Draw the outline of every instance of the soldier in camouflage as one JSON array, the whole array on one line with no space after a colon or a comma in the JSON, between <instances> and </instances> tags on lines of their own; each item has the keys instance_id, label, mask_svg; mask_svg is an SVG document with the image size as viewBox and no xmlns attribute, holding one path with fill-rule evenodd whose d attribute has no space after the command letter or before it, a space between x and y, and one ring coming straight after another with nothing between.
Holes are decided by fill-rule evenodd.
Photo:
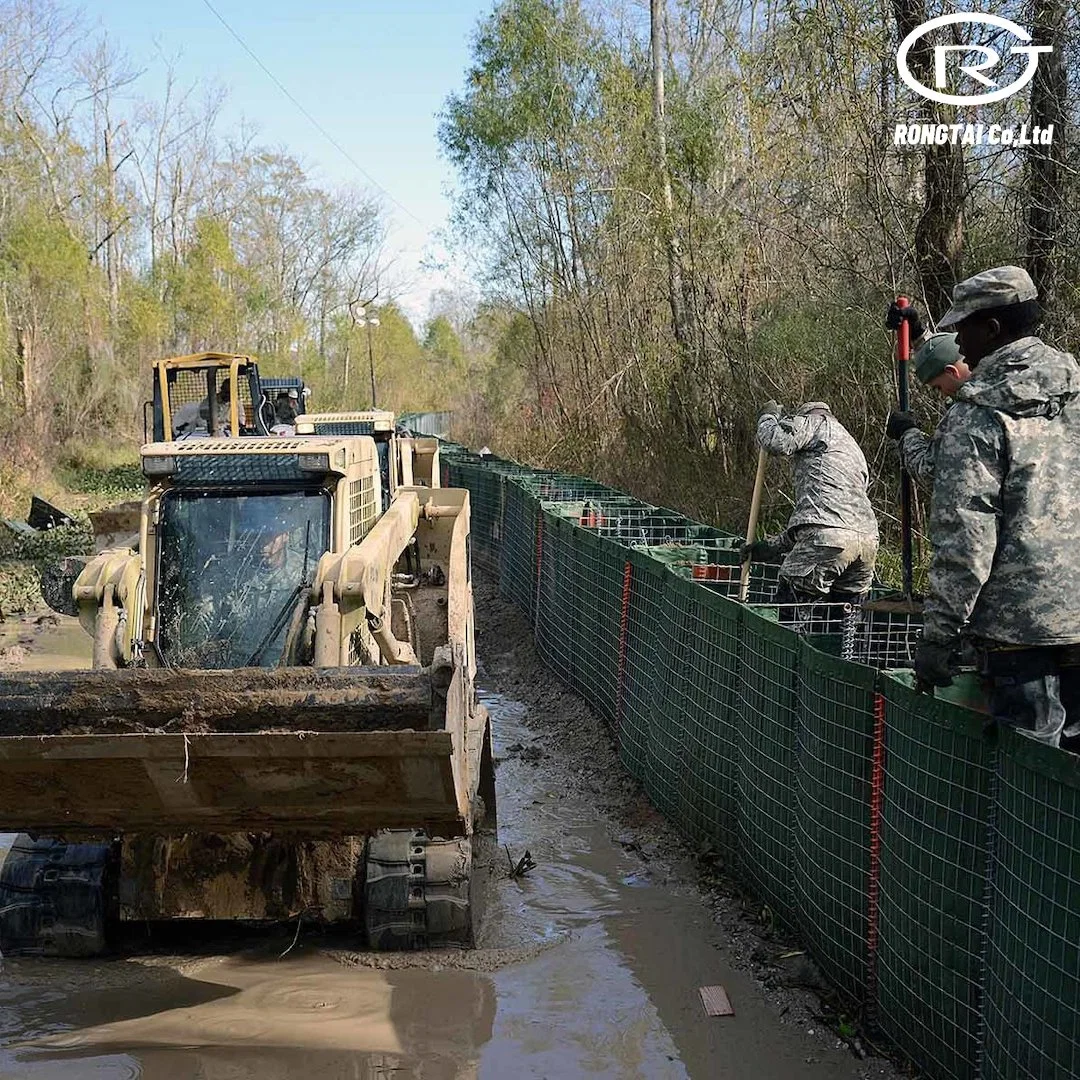
<instances>
[{"instance_id":1,"label":"soldier in camouflage","mask_svg":"<svg viewBox=\"0 0 1080 1080\"><path fill-rule=\"evenodd\" d=\"M929 336L919 348L913 359L915 373L920 382L937 390L951 400L960 387L970 378L971 372L956 343L956 335L951 333L938 333ZM897 442L902 463L909 475L929 485L933 483L936 453L949 412L946 411L933 435L928 436L918 428L917 422L912 412L896 410L890 414L886 428L887 437Z\"/></svg>"},{"instance_id":2,"label":"soldier in camouflage","mask_svg":"<svg viewBox=\"0 0 1080 1080\"><path fill-rule=\"evenodd\" d=\"M757 421L757 442L768 453L794 459L795 508L783 534L743 547L743 557L767 562L783 554L780 570L781 602L822 600L855 601L870 590L878 544L878 526L868 496L868 468L862 450L824 402L808 402L791 415L784 416L780 404L768 402Z\"/></svg>"},{"instance_id":3,"label":"soldier in camouflage","mask_svg":"<svg viewBox=\"0 0 1080 1080\"><path fill-rule=\"evenodd\" d=\"M1033 333L1039 319L1036 288L1025 271L1011 265L986 271L955 286L952 306L940 325L956 327L959 349L975 373L957 392L938 444L930 529L934 548L923 636L916 654L916 674L923 688L949 685L963 635L976 645L992 714L998 722L1015 725L1037 740L1056 746L1080 721L1080 508L1075 497L1080 470L1080 367L1072 356L1048 346Z\"/></svg>"}]
</instances>

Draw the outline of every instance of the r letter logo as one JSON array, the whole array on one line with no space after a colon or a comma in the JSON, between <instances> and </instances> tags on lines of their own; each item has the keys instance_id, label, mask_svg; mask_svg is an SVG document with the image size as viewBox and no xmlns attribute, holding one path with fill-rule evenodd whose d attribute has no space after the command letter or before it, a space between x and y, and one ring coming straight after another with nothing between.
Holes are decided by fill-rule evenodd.
<instances>
[{"instance_id":1,"label":"r letter logo","mask_svg":"<svg viewBox=\"0 0 1080 1080\"><path fill-rule=\"evenodd\" d=\"M1052 52L1052 46L1030 45L1031 36L1024 28L1004 18L988 14L959 12L935 18L921 24L904 39L897 52L897 67L901 78L912 90L931 101L954 105L977 105L1001 100L1018 92L1032 80L1036 71L1040 53ZM934 87L925 86L914 77L908 65L908 55L913 46L925 35L941 27L960 23L986 24L1006 31L1024 44L1011 46L1009 54L1027 54L1027 67L1017 79L1003 87L987 75L1002 63L1002 57L995 48L982 45L935 45L934 50ZM973 81L988 89L982 92L965 95L941 92L947 85L947 66L951 54L974 54L975 62L960 63L959 69Z\"/></svg>"}]
</instances>

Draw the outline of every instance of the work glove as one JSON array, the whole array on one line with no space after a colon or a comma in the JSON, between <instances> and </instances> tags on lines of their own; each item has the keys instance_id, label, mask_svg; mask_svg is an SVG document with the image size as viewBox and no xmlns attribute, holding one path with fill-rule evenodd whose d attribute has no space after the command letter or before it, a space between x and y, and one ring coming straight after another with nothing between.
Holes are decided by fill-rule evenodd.
<instances>
[{"instance_id":1,"label":"work glove","mask_svg":"<svg viewBox=\"0 0 1080 1080\"><path fill-rule=\"evenodd\" d=\"M910 337L913 342L919 339L924 334L924 328L917 310L914 305L909 305L901 309L894 300L890 305L886 314L885 324L887 329L891 331L897 331L905 320L909 323L910 330Z\"/></svg>"},{"instance_id":2,"label":"work glove","mask_svg":"<svg viewBox=\"0 0 1080 1080\"><path fill-rule=\"evenodd\" d=\"M899 441L907 431L918 426L913 414L908 411L893 410L889 415L886 427L886 435L889 439Z\"/></svg>"},{"instance_id":3,"label":"work glove","mask_svg":"<svg viewBox=\"0 0 1080 1080\"><path fill-rule=\"evenodd\" d=\"M957 649L955 643L947 644L924 641L920 641L915 654L914 666L916 677L916 687L919 692L932 694L935 687L946 687L952 685Z\"/></svg>"},{"instance_id":4,"label":"work glove","mask_svg":"<svg viewBox=\"0 0 1080 1080\"><path fill-rule=\"evenodd\" d=\"M783 409L781 405L773 399L765 403L762 407L759 416L769 415L778 416L782 415Z\"/></svg>"},{"instance_id":5,"label":"work glove","mask_svg":"<svg viewBox=\"0 0 1080 1080\"><path fill-rule=\"evenodd\" d=\"M740 563L750 562L767 563L776 562L779 551L774 541L770 539L763 539L750 543L743 543L739 548Z\"/></svg>"}]
</instances>

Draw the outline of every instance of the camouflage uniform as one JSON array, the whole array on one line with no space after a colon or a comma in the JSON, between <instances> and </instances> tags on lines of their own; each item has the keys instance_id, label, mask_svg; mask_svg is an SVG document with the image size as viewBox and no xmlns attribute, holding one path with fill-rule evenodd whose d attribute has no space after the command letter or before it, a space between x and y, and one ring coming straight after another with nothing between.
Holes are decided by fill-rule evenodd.
<instances>
[{"instance_id":1,"label":"camouflage uniform","mask_svg":"<svg viewBox=\"0 0 1080 1080\"><path fill-rule=\"evenodd\" d=\"M794 415L781 417L766 412L758 419L757 440L760 447L770 454L794 458L795 507L784 533L770 541L775 550L786 553L779 571L780 580L800 599L853 599L867 592L872 582L878 542L877 523L867 494L868 468L861 449L824 403L813 402L803 405Z\"/></svg>"},{"instance_id":2,"label":"camouflage uniform","mask_svg":"<svg viewBox=\"0 0 1080 1080\"><path fill-rule=\"evenodd\" d=\"M1034 737L1056 745L1066 721L1080 721L1080 677L1057 670L1063 646L1080 643L1080 508L1075 497L1080 458L1080 368L1072 356L1049 347L1036 337L1023 337L984 357L971 379L957 393L938 443L930 529L935 551L930 572L930 594L925 606L924 641L946 645L958 643L962 632L986 650L984 669L996 718L1027 728Z\"/></svg>"},{"instance_id":3,"label":"camouflage uniform","mask_svg":"<svg viewBox=\"0 0 1080 1080\"><path fill-rule=\"evenodd\" d=\"M911 477L929 486L933 485L937 449L941 424L931 437L915 427L904 433L899 442L899 451L903 467Z\"/></svg>"}]
</instances>

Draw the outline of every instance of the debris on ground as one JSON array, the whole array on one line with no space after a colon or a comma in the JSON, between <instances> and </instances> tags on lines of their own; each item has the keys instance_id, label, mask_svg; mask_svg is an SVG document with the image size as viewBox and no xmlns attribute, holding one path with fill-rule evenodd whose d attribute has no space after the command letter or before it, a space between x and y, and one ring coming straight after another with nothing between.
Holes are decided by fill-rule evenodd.
<instances>
[{"instance_id":1,"label":"debris on ground","mask_svg":"<svg viewBox=\"0 0 1080 1080\"><path fill-rule=\"evenodd\" d=\"M724 987L719 985L699 987L699 993L706 1013L711 1017L734 1016L735 1014L727 993Z\"/></svg>"}]
</instances>

